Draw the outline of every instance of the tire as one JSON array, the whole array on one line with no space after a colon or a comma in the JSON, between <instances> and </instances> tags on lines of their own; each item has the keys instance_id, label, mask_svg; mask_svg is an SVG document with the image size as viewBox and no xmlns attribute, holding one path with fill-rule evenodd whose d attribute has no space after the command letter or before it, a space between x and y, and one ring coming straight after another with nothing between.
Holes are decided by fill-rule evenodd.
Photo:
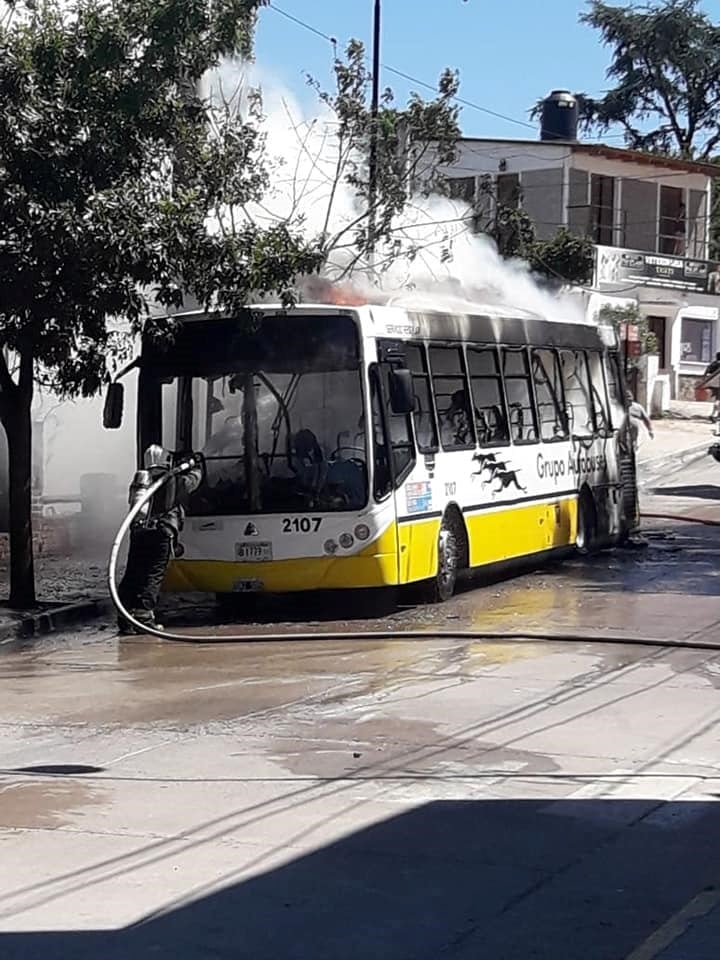
<instances>
[{"instance_id":1,"label":"tire","mask_svg":"<svg viewBox=\"0 0 720 960\"><path fill-rule=\"evenodd\" d=\"M578 522L576 538L576 547L579 553L586 556L596 553L599 551L597 514L593 496L588 489L584 488L580 496L578 506Z\"/></svg>"},{"instance_id":2,"label":"tire","mask_svg":"<svg viewBox=\"0 0 720 960\"><path fill-rule=\"evenodd\" d=\"M442 603L448 600L453 596L461 566L461 558L463 533L459 530L457 520L447 514L443 519L438 537L438 562L437 573L433 578L422 585L421 597L424 602L433 604Z\"/></svg>"}]
</instances>

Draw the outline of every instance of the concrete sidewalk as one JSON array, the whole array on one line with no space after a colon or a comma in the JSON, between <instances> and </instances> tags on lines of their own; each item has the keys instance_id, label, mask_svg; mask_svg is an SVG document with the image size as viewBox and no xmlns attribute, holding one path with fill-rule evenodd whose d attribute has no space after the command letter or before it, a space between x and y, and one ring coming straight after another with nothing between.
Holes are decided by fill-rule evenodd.
<instances>
[{"instance_id":1,"label":"concrete sidewalk","mask_svg":"<svg viewBox=\"0 0 720 960\"><path fill-rule=\"evenodd\" d=\"M654 439L651 439L645 430L641 431L639 447L637 453L638 474L641 484L678 469L706 454L707 450L716 439L712 433L713 427L709 420L667 419L653 421Z\"/></svg>"}]
</instances>

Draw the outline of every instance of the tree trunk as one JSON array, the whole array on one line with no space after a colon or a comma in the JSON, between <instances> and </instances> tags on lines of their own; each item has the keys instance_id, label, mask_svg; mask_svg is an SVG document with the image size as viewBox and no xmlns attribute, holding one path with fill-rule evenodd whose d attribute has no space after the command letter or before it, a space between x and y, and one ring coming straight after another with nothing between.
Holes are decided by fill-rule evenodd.
<instances>
[{"instance_id":1,"label":"tree trunk","mask_svg":"<svg viewBox=\"0 0 720 960\"><path fill-rule=\"evenodd\" d=\"M31 608L36 604L32 536L32 437L31 416L33 359L31 353L21 355L19 381L17 385L11 383L4 361L0 376L2 387L2 402L0 410L8 444L9 476L10 606L16 608Z\"/></svg>"}]
</instances>

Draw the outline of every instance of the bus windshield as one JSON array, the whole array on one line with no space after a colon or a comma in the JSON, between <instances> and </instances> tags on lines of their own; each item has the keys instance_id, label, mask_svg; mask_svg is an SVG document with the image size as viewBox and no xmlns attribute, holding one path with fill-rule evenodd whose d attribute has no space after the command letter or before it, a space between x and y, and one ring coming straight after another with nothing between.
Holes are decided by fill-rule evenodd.
<instances>
[{"instance_id":1,"label":"bus windshield","mask_svg":"<svg viewBox=\"0 0 720 960\"><path fill-rule=\"evenodd\" d=\"M202 321L188 324L169 351L156 358L155 368L161 384L162 444L171 449L192 449L204 453L207 466L206 480L190 500L189 515L208 516L279 512L360 510L368 499L367 453L361 371L357 332L352 317L270 316L260 320L252 332L239 334L229 321Z\"/></svg>"}]
</instances>

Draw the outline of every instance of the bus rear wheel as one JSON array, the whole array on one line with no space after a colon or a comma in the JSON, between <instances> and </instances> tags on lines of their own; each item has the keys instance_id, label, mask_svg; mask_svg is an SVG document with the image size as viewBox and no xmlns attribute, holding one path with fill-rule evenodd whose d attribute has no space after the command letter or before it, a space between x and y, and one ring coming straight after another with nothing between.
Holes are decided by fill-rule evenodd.
<instances>
[{"instance_id":1,"label":"bus rear wheel","mask_svg":"<svg viewBox=\"0 0 720 960\"><path fill-rule=\"evenodd\" d=\"M438 537L437 553L438 557L437 571L435 576L423 585L421 596L425 603L441 603L447 601L453 596L461 566L462 533L458 528L457 521L450 515L446 515L443 519Z\"/></svg>"},{"instance_id":2,"label":"bus rear wheel","mask_svg":"<svg viewBox=\"0 0 720 960\"><path fill-rule=\"evenodd\" d=\"M598 541L597 514L594 498L586 487L581 493L578 504L578 519L576 539L576 548L581 555L589 555L598 551L599 547Z\"/></svg>"}]
</instances>

